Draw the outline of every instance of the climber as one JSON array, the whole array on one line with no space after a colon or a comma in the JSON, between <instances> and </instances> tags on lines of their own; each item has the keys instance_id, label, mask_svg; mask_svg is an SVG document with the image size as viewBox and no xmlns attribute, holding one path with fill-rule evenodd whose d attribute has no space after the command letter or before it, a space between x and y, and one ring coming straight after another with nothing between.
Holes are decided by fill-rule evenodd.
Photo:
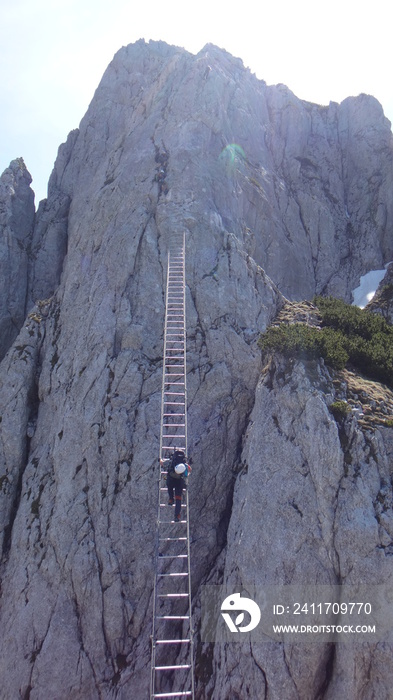
<instances>
[{"instance_id":1,"label":"climber","mask_svg":"<svg viewBox=\"0 0 393 700\"><path fill-rule=\"evenodd\" d=\"M172 456L173 457L165 459L160 459L161 466L167 468L167 481L166 479L169 499L167 504L172 505L175 503L175 522L179 522L181 520L180 511L181 513L182 494L183 488L187 488L187 479L192 470L190 464L186 462L186 457L184 451L175 449Z\"/></svg>"}]
</instances>

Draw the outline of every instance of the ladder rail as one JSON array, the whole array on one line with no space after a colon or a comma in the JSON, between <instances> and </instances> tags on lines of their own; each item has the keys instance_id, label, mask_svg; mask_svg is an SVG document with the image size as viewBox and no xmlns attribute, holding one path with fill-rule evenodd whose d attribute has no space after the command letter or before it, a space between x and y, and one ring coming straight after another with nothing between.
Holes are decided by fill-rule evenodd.
<instances>
[{"instance_id":1,"label":"ladder rail","mask_svg":"<svg viewBox=\"0 0 393 700\"><path fill-rule=\"evenodd\" d=\"M160 431L159 454L159 459L162 459L163 427L163 415L164 405L163 401L165 386L165 358L167 354L167 334L168 308L170 272L170 252L168 252L167 263L166 293L165 297L166 305L164 323L164 342L162 383L161 396L161 410ZM156 656L156 627L158 600L158 592L157 588L158 584L157 567L156 568L156 573L154 577L153 598L153 613L151 643L151 664L150 693L152 699L155 695L155 678ZM156 563L159 555L160 537L160 531L159 527L160 519L160 497L158 503L156 525L155 546L155 550L154 554ZM158 476L158 489L160 489L162 477L161 470L161 465L159 461Z\"/></svg>"},{"instance_id":2,"label":"ladder rail","mask_svg":"<svg viewBox=\"0 0 393 700\"><path fill-rule=\"evenodd\" d=\"M185 234L183 234L183 244L182 248L183 266L183 324L184 346L183 353L184 361L184 375L185 407L185 444L185 451L186 457L188 454L188 440L187 407L187 394L186 371L186 355L187 349L186 326L186 317L185 313L186 309L186 296L185 273ZM188 512L188 492L186 489L187 507L187 523L189 523ZM187 535L189 543L189 531ZM190 606L191 604L191 597L190 599Z\"/></svg>"},{"instance_id":3,"label":"ladder rail","mask_svg":"<svg viewBox=\"0 0 393 700\"><path fill-rule=\"evenodd\" d=\"M188 489L184 489L183 506L186 514L180 516L180 523L168 518L166 507L172 507L162 502L161 492L166 490L161 483L168 471L160 466L158 473L158 506L156 523L155 556L156 562L153 593L153 619L151 639L151 665L150 698L167 697L188 697L194 700L195 695L194 674L194 636L192 622L189 507ZM164 340L159 451L160 459L168 458L175 447L188 454L187 396L186 375L186 296L185 273L185 233L181 241L169 246L167 265L164 334ZM176 660L179 651L177 645L182 647L181 661L159 661L158 649L171 648ZM175 625L169 637L167 628L160 632L160 624ZM175 602L183 600L185 608L177 613ZM187 675L181 675L177 685L184 689L176 688L177 671L187 671ZM163 678L164 688L157 690L158 677ZM166 581L172 585L164 593L161 584ZM169 603L169 612L164 612L160 605ZM181 549L181 553L176 548L172 555L170 547L175 547L177 542ZM181 527L180 533L168 528ZM182 623L182 631L175 626ZM159 550L165 545L164 554ZM167 671L175 674L166 676ZM164 691L168 685L172 689ZM174 632L176 638L170 639Z\"/></svg>"}]
</instances>

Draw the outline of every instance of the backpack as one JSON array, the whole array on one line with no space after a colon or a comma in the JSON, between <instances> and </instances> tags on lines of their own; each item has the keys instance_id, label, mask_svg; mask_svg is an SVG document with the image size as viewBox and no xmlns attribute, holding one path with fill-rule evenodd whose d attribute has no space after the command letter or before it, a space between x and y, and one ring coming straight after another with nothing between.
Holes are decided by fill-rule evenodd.
<instances>
[{"instance_id":1,"label":"backpack","mask_svg":"<svg viewBox=\"0 0 393 700\"><path fill-rule=\"evenodd\" d=\"M183 474L176 474L175 467L179 464L185 463L185 453L177 449L173 454L170 466L168 472L171 477L175 479L181 479L187 476L187 471Z\"/></svg>"}]
</instances>

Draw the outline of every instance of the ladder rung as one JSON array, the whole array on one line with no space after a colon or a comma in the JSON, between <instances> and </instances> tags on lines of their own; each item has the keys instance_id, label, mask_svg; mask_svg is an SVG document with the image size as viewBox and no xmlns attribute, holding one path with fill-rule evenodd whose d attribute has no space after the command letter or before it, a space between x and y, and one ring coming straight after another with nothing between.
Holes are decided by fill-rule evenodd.
<instances>
[{"instance_id":1,"label":"ladder rung","mask_svg":"<svg viewBox=\"0 0 393 700\"><path fill-rule=\"evenodd\" d=\"M162 437L165 438L185 438L185 435L181 434L166 434Z\"/></svg>"},{"instance_id":2,"label":"ladder rung","mask_svg":"<svg viewBox=\"0 0 393 700\"><path fill-rule=\"evenodd\" d=\"M173 423L171 424L163 424L163 427L185 427L185 423L179 423L181 424Z\"/></svg>"},{"instance_id":3,"label":"ladder rung","mask_svg":"<svg viewBox=\"0 0 393 700\"><path fill-rule=\"evenodd\" d=\"M191 668L191 664L182 664L180 665L176 665L160 666L156 666L155 669L156 671L171 670L183 669L187 669Z\"/></svg>"},{"instance_id":4,"label":"ladder rung","mask_svg":"<svg viewBox=\"0 0 393 700\"><path fill-rule=\"evenodd\" d=\"M184 639L168 640L164 639L166 640L156 640L156 644L173 644L190 643L191 640L189 639Z\"/></svg>"},{"instance_id":5,"label":"ladder rung","mask_svg":"<svg viewBox=\"0 0 393 700\"><path fill-rule=\"evenodd\" d=\"M164 508L164 506L167 507L167 506L171 508L172 508L173 503L170 507L169 504L170 503L160 503L161 508ZM161 522L163 522L162 519ZM166 489L165 490L166 492Z\"/></svg>"},{"instance_id":6,"label":"ladder rung","mask_svg":"<svg viewBox=\"0 0 393 700\"><path fill-rule=\"evenodd\" d=\"M189 594L187 593L168 593L164 594L158 594L158 597L165 598L187 597L189 597Z\"/></svg>"},{"instance_id":7,"label":"ladder rung","mask_svg":"<svg viewBox=\"0 0 393 700\"><path fill-rule=\"evenodd\" d=\"M186 554L179 554L175 555L159 555L159 559L169 559L184 558L188 558L188 555Z\"/></svg>"},{"instance_id":8,"label":"ladder rung","mask_svg":"<svg viewBox=\"0 0 393 700\"><path fill-rule=\"evenodd\" d=\"M186 573L168 573L170 574L162 573L158 573L157 576L160 577L184 577L188 576L188 575L187 571Z\"/></svg>"},{"instance_id":9,"label":"ladder rung","mask_svg":"<svg viewBox=\"0 0 393 700\"><path fill-rule=\"evenodd\" d=\"M170 698L185 697L185 696L189 697L192 695L192 691L180 691L182 692L161 693L154 693L153 698Z\"/></svg>"},{"instance_id":10,"label":"ladder rung","mask_svg":"<svg viewBox=\"0 0 393 700\"><path fill-rule=\"evenodd\" d=\"M157 619L162 620L182 620L189 619L190 616L189 615L181 616L172 616L169 615L165 616L157 616Z\"/></svg>"},{"instance_id":11,"label":"ladder rung","mask_svg":"<svg viewBox=\"0 0 393 700\"><path fill-rule=\"evenodd\" d=\"M172 445L164 445L162 446L162 450L169 451L169 452L174 450L175 448L184 449L180 446L171 444ZM167 474L167 471L163 471L162 474Z\"/></svg>"},{"instance_id":12,"label":"ladder rung","mask_svg":"<svg viewBox=\"0 0 393 700\"><path fill-rule=\"evenodd\" d=\"M162 450L168 451L172 451L172 453L175 448L181 449L185 449L185 447L183 446L176 445L170 444L172 445L164 445L162 446ZM167 471L163 471L162 474L167 474Z\"/></svg>"},{"instance_id":13,"label":"ladder rung","mask_svg":"<svg viewBox=\"0 0 393 700\"><path fill-rule=\"evenodd\" d=\"M164 538L159 538L160 541L186 541L187 539L187 537L162 537Z\"/></svg>"},{"instance_id":14,"label":"ladder rung","mask_svg":"<svg viewBox=\"0 0 393 700\"><path fill-rule=\"evenodd\" d=\"M172 453L175 448L181 449L185 449L185 447L183 446L176 445L170 444L172 445L164 445L162 446L162 450L168 451L172 451ZM162 474L167 474L167 471L163 471Z\"/></svg>"}]
</instances>

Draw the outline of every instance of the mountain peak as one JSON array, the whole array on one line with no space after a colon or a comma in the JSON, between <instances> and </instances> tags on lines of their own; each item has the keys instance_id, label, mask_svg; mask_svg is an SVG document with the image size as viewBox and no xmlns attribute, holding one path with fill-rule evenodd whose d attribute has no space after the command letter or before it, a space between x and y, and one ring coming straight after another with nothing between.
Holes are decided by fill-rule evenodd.
<instances>
[{"instance_id":1,"label":"mountain peak","mask_svg":"<svg viewBox=\"0 0 393 700\"><path fill-rule=\"evenodd\" d=\"M187 446L194 463L189 485L192 571L198 698L269 697L279 700L295 697L390 697L393 682L391 637L381 631L381 642L362 638L355 655L349 645L324 642L303 646L287 638L276 644L247 644L255 655L245 654L241 644L201 644L200 604L206 584L225 587L226 594L268 588L281 593L288 584L334 586L391 581L393 547L391 393L382 391L377 420L362 421L359 415L378 401L377 387L367 388L367 398L354 405L356 390L320 360L261 355L258 340L280 311L289 323L295 318L319 324L309 302L316 293L349 300L362 275L393 260L393 152L390 128L373 98L351 98L324 108L301 100L283 86L267 86L224 50L209 44L195 56L180 48L142 40L119 50L105 72L79 128L60 146L48 193L36 215L26 172L19 160L11 166L0 188L1 259L4 266L1 317L5 355L0 366L0 542L1 548L0 673L4 698L143 698L149 696L152 607L158 499L165 297L168 252L175 238L186 238L187 373Z\"/></svg>"}]
</instances>

